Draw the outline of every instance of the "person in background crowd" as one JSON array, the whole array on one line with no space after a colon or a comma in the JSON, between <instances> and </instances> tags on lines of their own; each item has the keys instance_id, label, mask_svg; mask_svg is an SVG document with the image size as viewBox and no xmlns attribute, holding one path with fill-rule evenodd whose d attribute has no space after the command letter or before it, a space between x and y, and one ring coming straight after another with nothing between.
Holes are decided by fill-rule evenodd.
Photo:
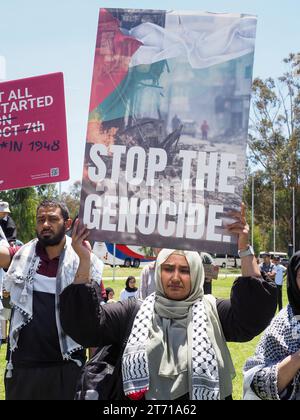
<instances>
[{"instance_id":1,"label":"person in background crowd","mask_svg":"<svg viewBox=\"0 0 300 420\"><path fill-rule=\"evenodd\" d=\"M207 140L208 138L209 125L208 124L206 120L204 120L201 126L202 140Z\"/></svg>"},{"instance_id":2,"label":"person in background crowd","mask_svg":"<svg viewBox=\"0 0 300 420\"><path fill-rule=\"evenodd\" d=\"M246 363L244 369L244 399L251 400L257 399L266 400L300 400L300 252L296 252L292 257L289 264L287 274L287 284L288 306L279 312L265 332L261 339L254 356L249 358Z\"/></svg>"},{"instance_id":3,"label":"person in background crowd","mask_svg":"<svg viewBox=\"0 0 300 420\"><path fill-rule=\"evenodd\" d=\"M73 399L77 381L81 368L85 362L85 349L65 334L61 326L59 316L59 304L61 291L76 278L80 278L82 267L79 267L79 258L72 248L71 239L66 234L71 225L72 221L69 216L69 212L65 204L55 200L45 200L38 206L36 216L36 230L37 238L26 244L16 252L16 248L0 247L0 266L8 269L4 281L6 290L10 292L12 311L7 357L8 361L5 374L5 388L7 400L64 400ZM89 271L92 278L101 283L103 264L95 255L91 255L89 266L84 268Z\"/></svg>"},{"instance_id":4,"label":"person in background crowd","mask_svg":"<svg viewBox=\"0 0 300 420\"><path fill-rule=\"evenodd\" d=\"M138 288L136 286L136 278L133 276L129 276L126 281L125 286L125 288L121 291L120 296L120 301L123 301L129 298L133 298L137 297L138 292Z\"/></svg>"},{"instance_id":5,"label":"person in background crowd","mask_svg":"<svg viewBox=\"0 0 300 420\"><path fill-rule=\"evenodd\" d=\"M154 276L155 270L155 261L154 261L144 266L140 276L140 283L138 291L138 298L142 300L146 299L146 297L153 293L155 290L155 280ZM157 257L161 249L162 248L153 248L153 252L156 257Z\"/></svg>"},{"instance_id":6,"label":"person in background crowd","mask_svg":"<svg viewBox=\"0 0 300 420\"><path fill-rule=\"evenodd\" d=\"M284 277L285 274L286 276L287 268L280 264L280 257L276 255L273 259L274 265L275 265L274 270L276 274L275 275L275 282L277 290L277 298L278 308L279 312L281 310L283 306L282 299L282 289Z\"/></svg>"},{"instance_id":7,"label":"person in background crowd","mask_svg":"<svg viewBox=\"0 0 300 420\"><path fill-rule=\"evenodd\" d=\"M14 221L10 215L11 212L9 208L9 204L8 202L0 201L0 226L2 229L6 239L11 245L15 244L17 237L17 230L16 225Z\"/></svg>"},{"instance_id":8,"label":"person in background crowd","mask_svg":"<svg viewBox=\"0 0 300 420\"><path fill-rule=\"evenodd\" d=\"M218 277L219 267L216 266L212 257L210 254L204 252L200 252L200 255L202 259L204 267L205 278L204 283L204 294L212 294L212 280Z\"/></svg>"},{"instance_id":9,"label":"person in background crowd","mask_svg":"<svg viewBox=\"0 0 300 420\"><path fill-rule=\"evenodd\" d=\"M172 119L172 131L173 131L177 130L180 126L181 125L181 121L179 117L178 117L176 113Z\"/></svg>"},{"instance_id":10,"label":"person in background crowd","mask_svg":"<svg viewBox=\"0 0 300 420\"><path fill-rule=\"evenodd\" d=\"M198 252L163 249L158 256L155 269L156 292L147 297L140 307L137 299L130 299L110 305L102 305L95 300L94 286L90 282L88 271L64 290L61 296L60 314L63 327L71 337L85 346L104 346L111 345L113 349L121 349L122 343L127 342L122 358L122 375L117 376L118 384L113 384L120 392L116 399L128 398L134 400L143 398L147 400L214 400L231 398L234 369L226 341L244 342L250 340L264 330L274 315L276 308L276 284L262 280L252 249L249 245L249 228L245 219L245 211L244 206L242 212L232 212L229 216L235 218L236 222L226 227L229 233L238 235L242 270L242 276L235 281L231 291L231 299L216 299L211 295L203 295L204 272L202 261ZM73 235L73 246L78 255L83 266L89 266L90 254L83 242L86 236L85 228L79 228ZM132 313L137 307L139 309L133 322ZM89 395L88 389L84 392Z\"/></svg>"},{"instance_id":11,"label":"person in background crowd","mask_svg":"<svg viewBox=\"0 0 300 420\"><path fill-rule=\"evenodd\" d=\"M117 302L114 299L114 297L115 293L113 289L109 287L105 288L105 291L106 295L104 299L104 302L106 303L110 303Z\"/></svg>"},{"instance_id":12,"label":"person in background crowd","mask_svg":"<svg viewBox=\"0 0 300 420\"><path fill-rule=\"evenodd\" d=\"M263 261L259 266L261 272L265 273L265 274L270 280L274 280L275 278L276 273L275 270L275 266L271 261L271 254L269 253L265 253L263 256Z\"/></svg>"}]
</instances>

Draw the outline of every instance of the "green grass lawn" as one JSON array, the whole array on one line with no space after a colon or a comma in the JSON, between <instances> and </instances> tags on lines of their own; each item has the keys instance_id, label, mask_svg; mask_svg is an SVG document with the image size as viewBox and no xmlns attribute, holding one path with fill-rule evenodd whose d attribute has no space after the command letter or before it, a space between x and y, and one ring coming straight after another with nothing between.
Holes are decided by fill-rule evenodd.
<instances>
[{"instance_id":1,"label":"green grass lawn","mask_svg":"<svg viewBox=\"0 0 300 420\"><path fill-rule=\"evenodd\" d=\"M0 400L4 400L5 399L4 386L4 381L3 383L4 377L4 371L6 363L5 359L6 355L6 345L2 345L1 347L0 354Z\"/></svg>"},{"instance_id":2,"label":"green grass lawn","mask_svg":"<svg viewBox=\"0 0 300 420\"><path fill-rule=\"evenodd\" d=\"M247 343L229 343L229 346L236 371L236 377L233 382L234 388L233 397L236 401L242 399L242 372L243 366L247 358L253 354L259 339L257 336L255 339ZM115 291L115 297L118 298L121 290L124 288L126 277L129 275L133 275L139 277L141 270L142 269L124 268L119 267L115 269L115 277L123 277L123 279L115 279L117 280L108 279L104 280L105 287L112 287ZM216 297L223 298L228 298L234 278L229 276L226 278L215 280L213 284L213 293ZM3 345L0 351L0 400L4 400L4 390L3 377L5 366L6 345ZM107 266L104 271L104 277L113 277L113 269ZM284 306L287 302L286 292L284 290Z\"/></svg>"}]
</instances>

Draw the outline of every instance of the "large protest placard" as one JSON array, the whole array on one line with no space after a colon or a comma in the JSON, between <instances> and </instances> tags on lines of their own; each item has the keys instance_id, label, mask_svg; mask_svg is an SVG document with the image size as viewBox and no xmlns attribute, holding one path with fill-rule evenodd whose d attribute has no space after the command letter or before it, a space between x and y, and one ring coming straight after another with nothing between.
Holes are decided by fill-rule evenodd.
<instances>
[{"instance_id":1,"label":"large protest placard","mask_svg":"<svg viewBox=\"0 0 300 420\"><path fill-rule=\"evenodd\" d=\"M230 236L225 229L227 208L240 208L245 172L245 161L256 25L256 18L248 15L219 14L190 12L120 9L100 9L86 144L80 217L90 230L90 239L120 243L189 249L232 254L236 252L236 237Z\"/></svg>"},{"instance_id":2,"label":"large protest placard","mask_svg":"<svg viewBox=\"0 0 300 420\"><path fill-rule=\"evenodd\" d=\"M62 181L69 179L69 172L67 138L63 76L61 72L52 74L0 83L0 190L6 190Z\"/></svg>"}]
</instances>

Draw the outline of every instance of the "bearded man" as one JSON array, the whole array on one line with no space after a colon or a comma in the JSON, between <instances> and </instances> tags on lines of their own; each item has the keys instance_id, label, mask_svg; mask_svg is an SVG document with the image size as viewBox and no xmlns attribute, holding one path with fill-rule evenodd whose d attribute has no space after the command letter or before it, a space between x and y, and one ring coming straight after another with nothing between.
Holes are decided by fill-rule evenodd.
<instances>
[{"instance_id":1,"label":"bearded man","mask_svg":"<svg viewBox=\"0 0 300 420\"><path fill-rule=\"evenodd\" d=\"M0 247L0 267L8 268L4 281L6 290L10 293L12 309L7 357L7 363L5 375L6 400L68 400L74 398L77 380L86 357L86 352L82 347L65 334L61 327L59 316L59 297L64 288L72 282L76 276L80 275L82 268L78 257L71 245L71 238L66 235L72 224L67 207L62 203L56 200L45 200L38 206L36 217L36 230L37 238L21 247ZM94 254L89 268L91 278L102 286L102 274L103 264Z\"/></svg>"}]
</instances>

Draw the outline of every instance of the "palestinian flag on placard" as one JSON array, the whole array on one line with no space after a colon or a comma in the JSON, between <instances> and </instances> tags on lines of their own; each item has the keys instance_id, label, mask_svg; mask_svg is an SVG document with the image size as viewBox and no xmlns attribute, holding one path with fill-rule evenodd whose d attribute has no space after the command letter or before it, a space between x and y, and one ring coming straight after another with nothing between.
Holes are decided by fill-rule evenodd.
<instances>
[{"instance_id":1,"label":"palestinian flag on placard","mask_svg":"<svg viewBox=\"0 0 300 420\"><path fill-rule=\"evenodd\" d=\"M238 208L241 202L245 171L246 147L256 25L255 16L239 14L220 14L204 12L125 9L100 9L88 120L80 215L91 230L90 239L126 244L169 247L171 241L179 248L221 251L231 255L236 248L236 241L225 233L217 214L230 207ZM126 219L124 215L136 215L136 220ZM157 215L168 212L164 220Z\"/></svg>"}]
</instances>

